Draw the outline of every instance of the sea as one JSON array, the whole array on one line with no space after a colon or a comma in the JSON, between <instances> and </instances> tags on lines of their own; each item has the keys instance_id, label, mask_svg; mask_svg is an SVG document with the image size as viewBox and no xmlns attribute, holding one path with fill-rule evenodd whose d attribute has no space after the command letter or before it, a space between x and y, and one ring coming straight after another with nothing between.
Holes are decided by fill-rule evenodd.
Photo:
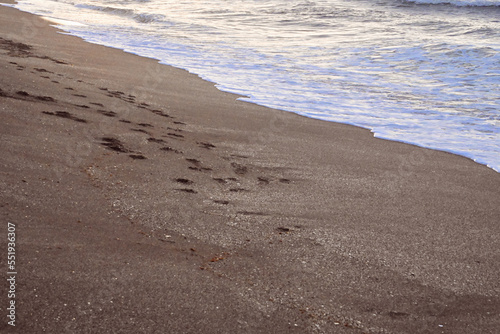
<instances>
[{"instance_id":1,"label":"sea","mask_svg":"<svg viewBox=\"0 0 500 334\"><path fill-rule=\"evenodd\" d=\"M243 100L323 120L351 124L370 129L376 137L409 143L463 155L500 172L500 0L157 0L19 0L16 8L50 18L63 30L91 42L121 49L136 54L157 59L162 63L185 69L215 83L220 90L241 94Z\"/></svg>"}]
</instances>

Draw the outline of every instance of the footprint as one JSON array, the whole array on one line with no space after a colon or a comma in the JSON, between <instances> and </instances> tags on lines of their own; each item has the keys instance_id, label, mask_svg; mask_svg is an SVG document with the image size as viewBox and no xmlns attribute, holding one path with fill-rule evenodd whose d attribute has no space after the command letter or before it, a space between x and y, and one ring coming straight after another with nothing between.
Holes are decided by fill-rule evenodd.
<instances>
[{"instance_id":1,"label":"footprint","mask_svg":"<svg viewBox=\"0 0 500 334\"><path fill-rule=\"evenodd\" d=\"M66 65L68 65L68 63L49 57L45 56L42 57L38 56L38 58L44 59L48 59L52 61L57 64Z\"/></svg>"},{"instance_id":2,"label":"footprint","mask_svg":"<svg viewBox=\"0 0 500 334\"><path fill-rule=\"evenodd\" d=\"M120 91L109 91L110 93L111 94L116 97L119 97L125 94L126 93L124 93Z\"/></svg>"},{"instance_id":3,"label":"footprint","mask_svg":"<svg viewBox=\"0 0 500 334\"><path fill-rule=\"evenodd\" d=\"M174 190L190 193L197 194L197 191L194 190L190 188L182 188L178 189L176 189Z\"/></svg>"},{"instance_id":4,"label":"footprint","mask_svg":"<svg viewBox=\"0 0 500 334\"><path fill-rule=\"evenodd\" d=\"M160 116L169 118L173 118L173 117L167 114L160 110L154 109L156 110L152 110L150 111Z\"/></svg>"},{"instance_id":5,"label":"footprint","mask_svg":"<svg viewBox=\"0 0 500 334\"><path fill-rule=\"evenodd\" d=\"M48 73L53 74L55 73L42 68L34 68L35 71L42 73Z\"/></svg>"},{"instance_id":6,"label":"footprint","mask_svg":"<svg viewBox=\"0 0 500 334\"><path fill-rule=\"evenodd\" d=\"M108 117L115 117L117 114L115 112L103 110L98 110L96 111Z\"/></svg>"},{"instance_id":7,"label":"footprint","mask_svg":"<svg viewBox=\"0 0 500 334\"><path fill-rule=\"evenodd\" d=\"M226 200L213 200L214 203L225 205L228 205L230 202Z\"/></svg>"},{"instance_id":8,"label":"footprint","mask_svg":"<svg viewBox=\"0 0 500 334\"><path fill-rule=\"evenodd\" d=\"M90 107L86 105L82 105L74 104L73 105L80 108L89 109Z\"/></svg>"},{"instance_id":9,"label":"footprint","mask_svg":"<svg viewBox=\"0 0 500 334\"><path fill-rule=\"evenodd\" d=\"M250 157L248 156L237 154L231 154L231 157L240 158L246 159Z\"/></svg>"},{"instance_id":10,"label":"footprint","mask_svg":"<svg viewBox=\"0 0 500 334\"><path fill-rule=\"evenodd\" d=\"M151 137L147 139L149 143L150 142L160 143L164 143L166 142L162 139L158 139L153 137Z\"/></svg>"},{"instance_id":11,"label":"footprint","mask_svg":"<svg viewBox=\"0 0 500 334\"><path fill-rule=\"evenodd\" d=\"M143 160L147 159L144 155L140 154L130 154L129 157L135 160Z\"/></svg>"},{"instance_id":12,"label":"footprint","mask_svg":"<svg viewBox=\"0 0 500 334\"><path fill-rule=\"evenodd\" d=\"M100 139L104 142L100 144L111 150L122 153L130 153L131 151L126 148L125 147L121 141L113 137L104 137Z\"/></svg>"},{"instance_id":13,"label":"footprint","mask_svg":"<svg viewBox=\"0 0 500 334\"><path fill-rule=\"evenodd\" d=\"M41 101L48 102L53 102L57 101L53 98L48 96L37 96L31 95L28 93L24 91L17 91L16 94L17 95L26 99L30 99L30 98ZM11 96L11 97L16 98L16 97Z\"/></svg>"},{"instance_id":14,"label":"footprint","mask_svg":"<svg viewBox=\"0 0 500 334\"><path fill-rule=\"evenodd\" d=\"M64 111L58 111L54 112L42 111L43 114L45 114L59 117L73 120L74 121L84 123L88 123L87 120L83 119L77 117L72 115L71 113Z\"/></svg>"},{"instance_id":15,"label":"footprint","mask_svg":"<svg viewBox=\"0 0 500 334\"><path fill-rule=\"evenodd\" d=\"M203 167L200 161L196 159L190 158L186 158L186 160L194 165L195 166L189 166L188 168L192 170L199 171L211 171L212 169L207 167Z\"/></svg>"},{"instance_id":16,"label":"footprint","mask_svg":"<svg viewBox=\"0 0 500 334\"><path fill-rule=\"evenodd\" d=\"M177 182L183 184L189 185L194 183L194 182L188 179L182 178L178 178L174 180Z\"/></svg>"},{"instance_id":17,"label":"footprint","mask_svg":"<svg viewBox=\"0 0 500 334\"><path fill-rule=\"evenodd\" d=\"M192 166L188 167L188 169L198 171L210 171L213 169L206 167L197 167Z\"/></svg>"},{"instance_id":18,"label":"footprint","mask_svg":"<svg viewBox=\"0 0 500 334\"><path fill-rule=\"evenodd\" d=\"M72 94L73 96L85 98L88 97L86 95L78 94Z\"/></svg>"},{"instance_id":19,"label":"footprint","mask_svg":"<svg viewBox=\"0 0 500 334\"><path fill-rule=\"evenodd\" d=\"M24 91L17 91L16 94L24 97L29 97L30 95L30 94Z\"/></svg>"},{"instance_id":20,"label":"footprint","mask_svg":"<svg viewBox=\"0 0 500 334\"><path fill-rule=\"evenodd\" d=\"M139 132L150 135L150 133L143 129L137 129L133 128L130 130L134 131Z\"/></svg>"},{"instance_id":21,"label":"footprint","mask_svg":"<svg viewBox=\"0 0 500 334\"><path fill-rule=\"evenodd\" d=\"M228 190L231 192L245 192L249 190L242 188L241 188L232 188Z\"/></svg>"},{"instance_id":22,"label":"footprint","mask_svg":"<svg viewBox=\"0 0 500 334\"><path fill-rule=\"evenodd\" d=\"M270 183L270 179L265 177L258 177L258 181L261 183L265 184L269 184Z\"/></svg>"},{"instance_id":23,"label":"footprint","mask_svg":"<svg viewBox=\"0 0 500 334\"><path fill-rule=\"evenodd\" d=\"M232 166L235 173L239 175L243 175L247 173L248 172L248 168L247 167L237 163L236 164L235 162L231 163L231 167Z\"/></svg>"},{"instance_id":24,"label":"footprint","mask_svg":"<svg viewBox=\"0 0 500 334\"><path fill-rule=\"evenodd\" d=\"M35 96L35 99L42 101L49 102L55 102L55 99L51 97L47 96Z\"/></svg>"},{"instance_id":25,"label":"footprint","mask_svg":"<svg viewBox=\"0 0 500 334\"><path fill-rule=\"evenodd\" d=\"M213 180L217 181L219 183L223 184L227 184L227 181L225 179L221 178L213 178Z\"/></svg>"},{"instance_id":26,"label":"footprint","mask_svg":"<svg viewBox=\"0 0 500 334\"><path fill-rule=\"evenodd\" d=\"M198 160L193 158L186 158L186 161L190 162L197 166L200 166L201 165L201 161Z\"/></svg>"},{"instance_id":27,"label":"footprint","mask_svg":"<svg viewBox=\"0 0 500 334\"><path fill-rule=\"evenodd\" d=\"M216 147L216 146L210 143L206 142L197 142L197 145L198 143L200 147L207 149L211 149Z\"/></svg>"}]
</instances>

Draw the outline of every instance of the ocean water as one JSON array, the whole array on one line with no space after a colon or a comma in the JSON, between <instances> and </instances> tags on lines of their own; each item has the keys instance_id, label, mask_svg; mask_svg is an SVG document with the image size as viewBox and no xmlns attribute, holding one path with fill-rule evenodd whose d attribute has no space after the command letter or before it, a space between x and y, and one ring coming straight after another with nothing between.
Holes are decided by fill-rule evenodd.
<instances>
[{"instance_id":1,"label":"ocean water","mask_svg":"<svg viewBox=\"0 0 500 334\"><path fill-rule=\"evenodd\" d=\"M163 63L186 69L205 79L216 83L219 89L244 95L244 100L325 120L352 124L371 129L375 136L465 155L500 172L500 0L239 0L20 0L16 8L53 18L71 21L58 23L59 27L88 41L119 48L137 54L158 59Z\"/></svg>"}]
</instances>

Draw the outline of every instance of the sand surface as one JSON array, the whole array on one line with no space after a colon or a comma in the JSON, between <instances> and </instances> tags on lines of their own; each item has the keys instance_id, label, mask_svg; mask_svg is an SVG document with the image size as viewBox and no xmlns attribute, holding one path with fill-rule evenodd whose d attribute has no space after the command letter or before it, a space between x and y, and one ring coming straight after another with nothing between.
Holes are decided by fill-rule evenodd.
<instances>
[{"instance_id":1,"label":"sand surface","mask_svg":"<svg viewBox=\"0 0 500 334\"><path fill-rule=\"evenodd\" d=\"M7 324L8 283L1 284L1 333L458 333L497 333L500 326L500 174L468 159L451 154L373 138L369 131L351 126L314 120L246 103L187 72L114 49L94 45L61 33L38 17L2 6L0 12L0 197L2 276L7 278L7 223L16 223L16 328Z\"/></svg>"}]
</instances>

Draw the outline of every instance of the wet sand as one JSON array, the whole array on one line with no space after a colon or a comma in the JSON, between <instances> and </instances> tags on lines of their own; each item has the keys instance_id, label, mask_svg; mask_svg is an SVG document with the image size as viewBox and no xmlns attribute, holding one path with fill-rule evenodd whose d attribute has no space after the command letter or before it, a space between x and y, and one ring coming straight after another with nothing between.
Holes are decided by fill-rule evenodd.
<instances>
[{"instance_id":1,"label":"wet sand","mask_svg":"<svg viewBox=\"0 0 500 334\"><path fill-rule=\"evenodd\" d=\"M2 223L0 250L7 257L7 222L16 223L16 328L7 325L7 284L1 285L1 332L46 333L496 333L500 325L500 174L460 156L374 138L369 131L352 126L315 120L243 102L185 71L117 50L87 43L78 38L61 34L39 17L0 6L0 215Z\"/></svg>"}]
</instances>

